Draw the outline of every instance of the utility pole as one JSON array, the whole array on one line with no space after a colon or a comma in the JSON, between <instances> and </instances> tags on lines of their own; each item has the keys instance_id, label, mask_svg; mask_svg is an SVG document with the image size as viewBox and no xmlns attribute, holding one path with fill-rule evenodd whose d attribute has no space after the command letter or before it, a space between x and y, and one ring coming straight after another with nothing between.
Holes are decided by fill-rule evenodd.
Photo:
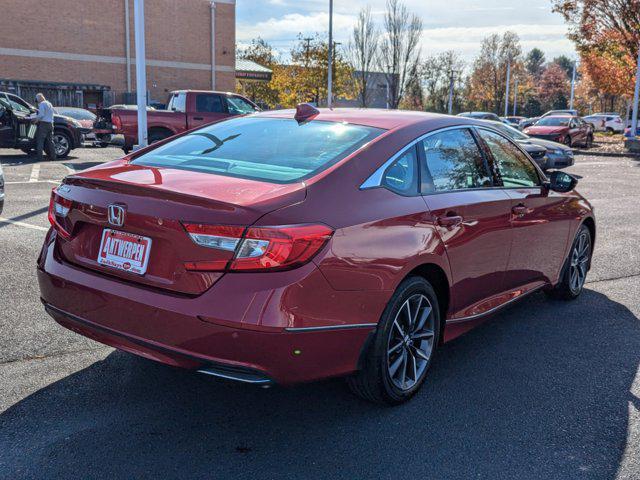
<instances>
[{"instance_id":1,"label":"utility pole","mask_svg":"<svg viewBox=\"0 0 640 480\"><path fill-rule=\"evenodd\" d=\"M575 84L576 76L576 69L577 61L574 61L572 75L571 85L570 102L569 109L571 110L573 109L574 101Z\"/></svg>"},{"instance_id":2,"label":"utility pole","mask_svg":"<svg viewBox=\"0 0 640 480\"><path fill-rule=\"evenodd\" d=\"M454 73L451 69L450 76L449 96L448 103L448 114L451 115L452 113L453 96L454 90Z\"/></svg>"},{"instance_id":3,"label":"utility pole","mask_svg":"<svg viewBox=\"0 0 640 480\"><path fill-rule=\"evenodd\" d=\"M516 116L517 114L518 86L518 77L515 77L514 82L514 99L513 112L513 116Z\"/></svg>"},{"instance_id":4,"label":"utility pole","mask_svg":"<svg viewBox=\"0 0 640 480\"><path fill-rule=\"evenodd\" d=\"M333 22L333 0L329 0L329 29L328 52L328 73L327 96L327 107L330 108L332 107L332 86L333 52L333 47L334 49L333 40L332 24Z\"/></svg>"},{"instance_id":5,"label":"utility pole","mask_svg":"<svg viewBox=\"0 0 640 480\"><path fill-rule=\"evenodd\" d=\"M144 0L134 0L134 24L136 75L137 110L138 130L138 141L137 148L145 148L148 144L147 119L147 99L145 46L144 19Z\"/></svg>"},{"instance_id":6,"label":"utility pole","mask_svg":"<svg viewBox=\"0 0 640 480\"><path fill-rule=\"evenodd\" d=\"M635 87L634 94L633 109L631 131L631 138L636 138L637 134L638 120L639 96L640 96L640 43L638 46L638 53L637 66Z\"/></svg>"},{"instance_id":7,"label":"utility pole","mask_svg":"<svg viewBox=\"0 0 640 480\"><path fill-rule=\"evenodd\" d=\"M508 116L509 93L510 79L511 60L509 59L507 66L506 85L505 102L504 117Z\"/></svg>"}]
</instances>

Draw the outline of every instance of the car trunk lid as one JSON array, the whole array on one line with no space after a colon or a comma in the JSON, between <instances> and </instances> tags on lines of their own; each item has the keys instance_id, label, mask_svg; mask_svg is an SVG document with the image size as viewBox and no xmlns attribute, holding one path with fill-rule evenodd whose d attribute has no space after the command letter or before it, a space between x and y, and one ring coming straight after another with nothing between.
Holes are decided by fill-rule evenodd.
<instances>
[{"instance_id":1,"label":"car trunk lid","mask_svg":"<svg viewBox=\"0 0 640 480\"><path fill-rule=\"evenodd\" d=\"M63 258L71 263L132 282L186 294L196 295L204 291L224 274L218 272L190 271L185 266L193 262L231 260L233 252L208 248L194 244L184 227L184 223L239 226L245 227L254 223L262 216L272 211L304 200L307 190L302 182L283 185L211 174L129 164L125 159L67 177L56 193L73 202L67 217L58 219L70 238L58 241L58 251ZM105 228L152 239L146 272L142 275L97 263ZM124 209L124 222L119 226L109 222L109 205L115 205Z\"/></svg>"}]
</instances>

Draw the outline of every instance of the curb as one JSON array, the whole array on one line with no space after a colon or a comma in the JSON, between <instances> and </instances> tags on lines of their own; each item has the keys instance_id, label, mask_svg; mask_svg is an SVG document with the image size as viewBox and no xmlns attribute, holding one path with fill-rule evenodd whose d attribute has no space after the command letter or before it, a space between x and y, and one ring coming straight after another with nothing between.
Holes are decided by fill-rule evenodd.
<instances>
[{"instance_id":1,"label":"curb","mask_svg":"<svg viewBox=\"0 0 640 480\"><path fill-rule=\"evenodd\" d=\"M596 152L588 150L574 150L574 155L582 155L597 156L617 158L632 157L636 157L640 158L640 154L632 152L619 153L615 152Z\"/></svg>"}]
</instances>

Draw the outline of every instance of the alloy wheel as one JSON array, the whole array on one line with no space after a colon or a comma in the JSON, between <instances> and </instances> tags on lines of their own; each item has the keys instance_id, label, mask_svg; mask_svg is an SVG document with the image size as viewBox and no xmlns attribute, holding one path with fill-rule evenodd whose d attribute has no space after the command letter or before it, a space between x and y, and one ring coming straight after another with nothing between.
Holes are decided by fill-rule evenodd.
<instances>
[{"instance_id":1,"label":"alloy wheel","mask_svg":"<svg viewBox=\"0 0 640 480\"><path fill-rule=\"evenodd\" d=\"M64 135L59 133L53 135L53 140L55 152L57 156L64 156L67 152L69 148L69 139Z\"/></svg>"},{"instance_id":2,"label":"alloy wheel","mask_svg":"<svg viewBox=\"0 0 640 480\"><path fill-rule=\"evenodd\" d=\"M434 327L434 315L432 305L425 295L419 293L411 296L403 303L396 315L392 325L387 344L387 367L389 376L395 386L401 390L405 391L410 389L419 382L425 373L433 351L433 343L435 338Z\"/></svg>"},{"instance_id":3,"label":"alloy wheel","mask_svg":"<svg viewBox=\"0 0 640 480\"><path fill-rule=\"evenodd\" d=\"M574 294L578 294L583 287L586 279L587 272L591 251L591 242L589 233L586 231L581 231L577 240L575 243L571 253L570 270L569 287Z\"/></svg>"}]
</instances>

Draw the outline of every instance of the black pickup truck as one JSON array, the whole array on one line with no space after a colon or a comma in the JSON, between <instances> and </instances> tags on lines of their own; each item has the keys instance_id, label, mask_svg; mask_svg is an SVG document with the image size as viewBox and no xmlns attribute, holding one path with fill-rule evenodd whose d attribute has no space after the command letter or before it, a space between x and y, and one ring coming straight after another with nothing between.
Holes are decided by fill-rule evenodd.
<instances>
[{"instance_id":1,"label":"black pickup truck","mask_svg":"<svg viewBox=\"0 0 640 480\"><path fill-rule=\"evenodd\" d=\"M35 136L36 126L28 117L37 111L34 107L18 96L10 93L0 92L0 148L16 148L28 153L35 148ZM66 158L72 150L81 146L84 133L88 133L89 129L84 129L75 119L55 114L54 119L53 141L57 157Z\"/></svg>"}]
</instances>

